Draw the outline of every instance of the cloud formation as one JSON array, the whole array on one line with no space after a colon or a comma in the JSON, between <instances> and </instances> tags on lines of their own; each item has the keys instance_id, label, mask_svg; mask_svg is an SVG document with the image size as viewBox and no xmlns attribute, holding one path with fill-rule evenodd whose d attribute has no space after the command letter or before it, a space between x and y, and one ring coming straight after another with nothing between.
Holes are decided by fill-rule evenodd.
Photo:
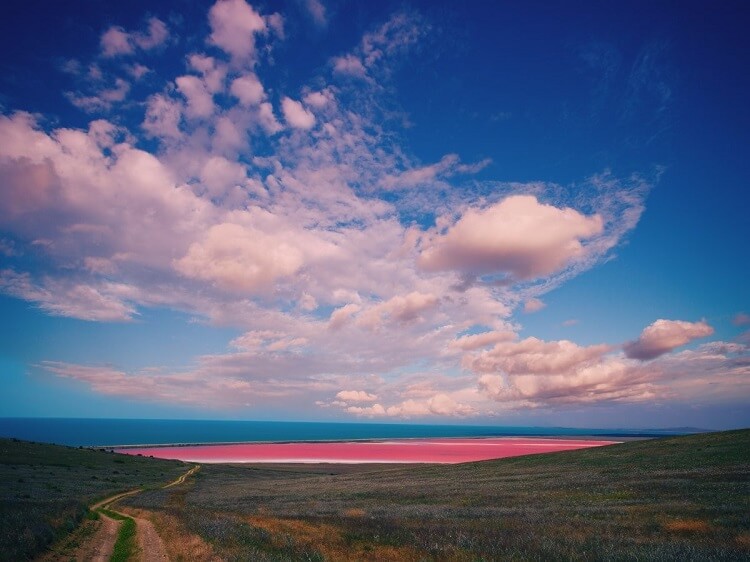
<instances>
[{"instance_id":1,"label":"cloud formation","mask_svg":"<svg viewBox=\"0 0 750 562\"><path fill-rule=\"evenodd\" d=\"M508 274L514 280L528 280L551 274L584 257L587 250L582 242L603 232L603 220L597 215L588 217L571 208L560 209L553 206L540 203L536 197L528 195L509 196L500 202L485 209L468 209L445 233L431 232L423 243L423 250L419 258L419 265L427 271L459 270L478 275L492 273Z\"/></svg>"},{"instance_id":2,"label":"cloud formation","mask_svg":"<svg viewBox=\"0 0 750 562\"><path fill-rule=\"evenodd\" d=\"M696 322L679 321L659 319L643 330L640 336L637 340L627 343L622 347L629 358L644 360L651 360L686 344L695 339L703 338L712 335L715 330L704 321Z\"/></svg>"},{"instance_id":3,"label":"cloud formation","mask_svg":"<svg viewBox=\"0 0 750 562\"><path fill-rule=\"evenodd\" d=\"M489 416L506 409L670 396L664 380L683 366L682 354L741 377L746 348L722 346L672 354L678 346L711 333L707 324L658 320L621 351L616 343L584 346L565 340L520 339L513 312L542 310L542 296L558 284L610 257L640 218L649 184L640 177L617 178L607 171L578 181L574 189L549 182L483 182L476 176L490 161L466 162L453 151L423 163L402 141L403 123L394 118L389 77L431 28L418 13L398 12L365 33L353 49L326 60L305 84L293 86L267 70L286 54L274 47L285 36L283 16L263 13L242 0L220 0L207 13L208 36L183 44L155 17L140 31L108 27L90 66L79 62L77 73L95 75L94 95L69 95L70 102L90 114L88 127L73 127L20 111L0 116L0 249L4 257L0 286L2 293L33 303L46 313L97 322L129 322L146 309L177 310L200 322L237 330L224 352L194 358L182 370L150 366L133 370L50 361L40 364L47 373L84 382L103 394L216 408L281 403L303 409L319 405L348 415L399 418ZM182 47L173 76L158 76L138 58L168 53ZM319 1L303 4L317 23L328 16ZM135 121L119 117L138 113Z\"/></svg>"},{"instance_id":4,"label":"cloud formation","mask_svg":"<svg viewBox=\"0 0 750 562\"><path fill-rule=\"evenodd\" d=\"M100 41L103 57L108 58L133 54L138 50L150 50L162 45L169 39L169 31L165 23L156 17L152 17L147 21L146 29L134 32L127 32L122 27L112 26L102 34Z\"/></svg>"}]
</instances>

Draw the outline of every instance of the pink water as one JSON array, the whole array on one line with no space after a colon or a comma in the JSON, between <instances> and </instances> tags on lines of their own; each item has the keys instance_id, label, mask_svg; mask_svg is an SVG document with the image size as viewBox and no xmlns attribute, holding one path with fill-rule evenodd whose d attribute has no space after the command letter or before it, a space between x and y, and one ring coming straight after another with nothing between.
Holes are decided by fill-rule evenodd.
<instances>
[{"instance_id":1,"label":"pink water","mask_svg":"<svg viewBox=\"0 0 750 562\"><path fill-rule=\"evenodd\" d=\"M384 441L265 443L128 448L118 449L121 453L204 463L272 463L276 462L313 463L317 462L336 463L457 463L578 449L612 444L617 442L600 440L507 437L503 438L456 439L409 439Z\"/></svg>"}]
</instances>

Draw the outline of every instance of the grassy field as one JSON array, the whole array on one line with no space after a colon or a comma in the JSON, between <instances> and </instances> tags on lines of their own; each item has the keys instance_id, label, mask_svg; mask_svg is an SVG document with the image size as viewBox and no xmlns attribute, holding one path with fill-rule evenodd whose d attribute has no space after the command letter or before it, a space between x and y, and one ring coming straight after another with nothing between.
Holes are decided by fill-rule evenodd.
<instances>
[{"instance_id":1,"label":"grassy field","mask_svg":"<svg viewBox=\"0 0 750 562\"><path fill-rule=\"evenodd\" d=\"M608 447L457 465L380 466L304 465L207 465L185 486L151 491L126 499L124 503L179 527L184 535L207 545L206 558L217 555L226 560L537 560L562 559L597 560L750 560L750 430L744 430L628 443Z\"/></svg>"},{"instance_id":2,"label":"grassy field","mask_svg":"<svg viewBox=\"0 0 750 562\"><path fill-rule=\"evenodd\" d=\"M75 529L87 514L88 506L97 500L133 488L158 486L172 480L185 471L185 463L121 455L101 451L0 439L0 560L17 561L33 558L56 540Z\"/></svg>"}]
</instances>

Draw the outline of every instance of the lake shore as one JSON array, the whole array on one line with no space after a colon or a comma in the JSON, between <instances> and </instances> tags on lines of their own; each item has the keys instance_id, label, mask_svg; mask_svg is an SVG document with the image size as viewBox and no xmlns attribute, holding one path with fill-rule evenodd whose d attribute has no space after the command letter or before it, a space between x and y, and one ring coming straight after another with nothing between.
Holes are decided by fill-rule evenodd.
<instances>
[{"instance_id":1,"label":"lake shore","mask_svg":"<svg viewBox=\"0 0 750 562\"><path fill-rule=\"evenodd\" d=\"M127 454L205 463L341 463L345 464L378 463L428 463L451 464L571 450L616 444L622 441L594 439L595 438L535 437L518 436L495 438L447 438L328 441L235 443L133 447L113 447L116 452Z\"/></svg>"}]
</instances>

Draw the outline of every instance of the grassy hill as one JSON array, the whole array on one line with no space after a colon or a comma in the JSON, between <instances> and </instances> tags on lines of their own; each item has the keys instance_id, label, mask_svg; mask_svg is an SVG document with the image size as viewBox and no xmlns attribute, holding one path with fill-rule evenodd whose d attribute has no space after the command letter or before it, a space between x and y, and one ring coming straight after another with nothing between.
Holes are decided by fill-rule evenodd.
<instances>
[{"instance_id":1,"label":"grassy hill","mask_svg":"<svg viewBox=\"0 0 750 562\"><path fill-rule=\"evenodd\" d=\"M87 506L99 499L141 486L156 486L175 478L184 472L185 463L121 455L102 451L26 442L10 439L0 439L0 560L18 561L31 558L42 551L57 538L73 530L87 514Z\"/></svg>"},{"instance_id":2,"label":"grassy hill","mask_svg":"<svg viewBox=\"0 0 750 562\"><path fill-rule=\"evenodd\" d=\"M217 556L227 560L536 560L559 559L600 560L750 560L750 429L628 443L607 447L457 465L206 465L184 485L163 489L157 487L184 472L184 463L119 455L93 450L0 440L0 560L24 560L82 521L90 503L123 490L144 486L148 490L121 502L152 518L163 538L187 552L185 560L207 560Z\"/></svg>"},{"instance_id":3,"label":"grassy hill","mask_svg":"<svg viewBox=\"0 0 750 562\"><path fill-rule=\"evenodd\" d=\"M189 534L198 535L226 560L461 560L532 559L701 560L750 560L750 429L628 443L599 448L458 465L368 466L306 465L206 465L186 488L152 491L126 500L132 506L163 514Z\"/></svg>"}]
</instances>

